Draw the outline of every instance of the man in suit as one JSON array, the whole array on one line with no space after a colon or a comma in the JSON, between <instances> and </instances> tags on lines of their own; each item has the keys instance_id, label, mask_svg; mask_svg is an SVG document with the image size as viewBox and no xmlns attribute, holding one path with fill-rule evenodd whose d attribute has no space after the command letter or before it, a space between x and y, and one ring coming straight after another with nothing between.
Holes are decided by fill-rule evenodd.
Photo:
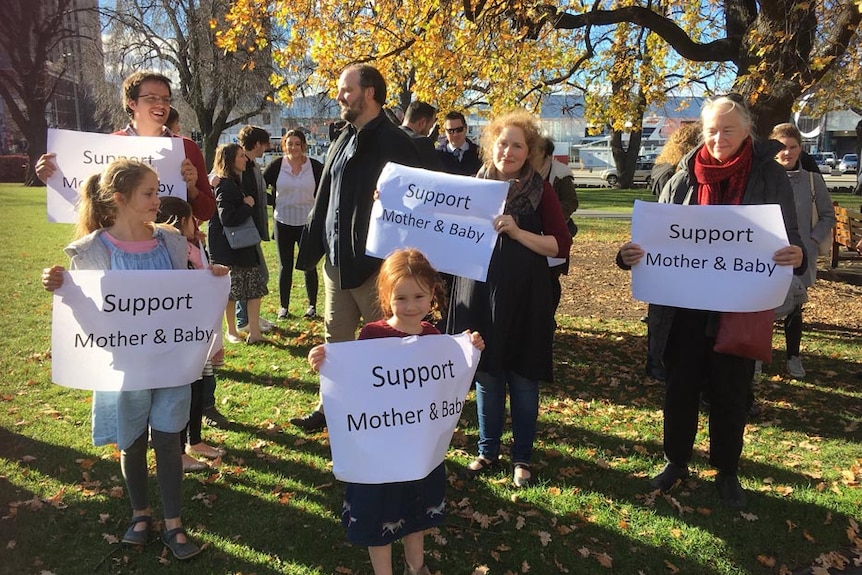
<instances>
[{"instance_id":1,"label":"man in suit","mask_svg":"<svg viewBox=\"0 0 862 575\"><path fill-rule=\"evenodd\" d=\"M473 176L478 172L482 164L481 155L478 146L467 138L467 126L465 117L461 112L451 111L445 116L444 126L447 142L438 146L437 150L443 166L443 171L454 174Z\"/></svg>"}]
</instances>

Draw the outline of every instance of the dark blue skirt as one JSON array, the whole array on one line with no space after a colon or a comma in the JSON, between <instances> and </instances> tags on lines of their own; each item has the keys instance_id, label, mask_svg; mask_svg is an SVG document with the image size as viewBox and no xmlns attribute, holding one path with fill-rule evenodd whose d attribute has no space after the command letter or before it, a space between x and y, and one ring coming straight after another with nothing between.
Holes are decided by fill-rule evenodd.
<instances>
[{"instance_id":1,"label":"dark blue skirt","mask_svg":"<svg viewBox=\"0 0 862 575\"><path fill-rule=\"evenodd\" d=\"M445 499L446 477L445 467L442 462L426 477L416 481L382 484L346 484L345 496L341 515L343 524L347 531L348 542L361 546L386 546L409 534L422 531L442 524L445 516Z\"/></svg>"}]
</instances>

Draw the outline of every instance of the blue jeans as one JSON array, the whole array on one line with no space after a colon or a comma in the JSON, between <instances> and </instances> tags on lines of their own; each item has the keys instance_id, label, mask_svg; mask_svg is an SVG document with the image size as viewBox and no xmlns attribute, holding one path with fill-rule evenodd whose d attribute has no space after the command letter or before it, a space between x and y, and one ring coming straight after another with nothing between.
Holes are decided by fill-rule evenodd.
<instances>
[{"instance_id":1,"label":"blue jeans","mask_svg":"<svg viewBox=\"0 0 862 575\"><path fill-rule=\"evenodd\" d=\"M506 417L506 392L508 383L513 437L513 444L511 452L513 463L530 463L533 449L539 405L538 381L527 379L511 371L506 371L503 377L497 378L486 372L476 372L476 394L479 422L479 455L485 459L496 460L500 452L501 438Z\"/></svg>"}]
</instances>

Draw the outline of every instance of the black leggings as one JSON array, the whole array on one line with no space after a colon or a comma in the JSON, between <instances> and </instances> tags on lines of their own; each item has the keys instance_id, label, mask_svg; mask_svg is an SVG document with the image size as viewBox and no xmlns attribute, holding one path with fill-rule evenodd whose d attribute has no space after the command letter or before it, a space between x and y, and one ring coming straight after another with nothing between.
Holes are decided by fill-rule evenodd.
<instances>
[{"instance_id":1,"label":"black leggings","mask_svg":"<svg viewBox=\"0 0 862 575\"><path fill-rule=\"evenodd\" d=\"M183 474L179 435L179 432L173 433L162 432L153 429L151 432L152 442L156 456L156 472L161 495L164 518L171 519L180 517L182 491L181 486ZM126 482L133 511L149 508L147 459L147 433L145 432L135 440L129 448L121 451L120 463L122 474Z\"/></svg>"},{"instance_id":2,"label":"black leggings","mask_svg":"<svg viewBox=\"0 0 862 575\"><path fill-rule=\"evenodd\" d=\"M287 309L289 305L292 285L294 262L294 248L299 243L304 226L291 226L275 221L276 225L274 233L277 244L280 265L279 276L279 284L280 306ZM317 268L315 267L311 270L304 272L307 296L309 305L317 307L318 286L319 282Z\"/></svg>"},{"instance_id":3,"label":"black leggings","mask_svg":"<svg viewBox=\"0 0 862 575\"><path fill-rule=\"evenodd\" d=\"M787 358L800 355L801 340L803 328L802 306L798 305L787 315L784 321L784 329L786 341L786 352Z\"/></svg>"},{"instance_id":4,"label":"black leggings","mask_svg":"<svg viewBox=\"0 0 862 575\"><path fill-rule=\"evenodd\" d=\"M190 415L188 425L180 433L180 444L181 450L185 449L186 445L195 445L201 442L201 434L203 411L203 400L205 381L208 378L215 380L213 375L205 376L191 384L191 394Z\"/></svg>"}]
</instances>

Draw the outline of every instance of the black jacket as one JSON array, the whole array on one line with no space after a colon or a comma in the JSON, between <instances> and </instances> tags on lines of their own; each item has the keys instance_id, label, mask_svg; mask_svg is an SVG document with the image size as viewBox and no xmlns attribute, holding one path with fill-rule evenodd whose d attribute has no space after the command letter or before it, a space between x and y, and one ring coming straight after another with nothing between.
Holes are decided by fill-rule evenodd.
<instances>
[{"instance_id":1,"label":"black jacket","mask_svg":"<svg viewBox=\"0 0 862 575\"><path fill-rule=\"evenodd\" d=\"M270 163L263 171L263 176L268 190L273 190L267 192L267 203L271 206L275 206L275 194L278 176L280 172L284 158L284 156L279 156ZM322 176L323 164L313 158L309 158L311 165L315 186L315 195Z\"/></svg>"},{"instance_id":2,"label":"black jacket","mask_svg":"<svg viewBox=\"0 0 862 575\"><path fill-rule=\"evenodd\" d=\"M401 130L408 134L416 147L418 152L424 169L441 172L444 171L441 159L435 148L435 140L429 137L417 133L408 126L400 126Z\"/></svg>"},{"instance_id":3,"label":"black jacket","mask_svg":"<svg viewBox=\"0 0 862 575\"><path fill-rule=\"evenodd\" d=\"M442 163L444 171L448 173L470 176L475 176L478 172L482 165L482 161L479 147L468 138L467 141L469 148L463 155L460 161L448 149L446 142L441 143L437 148L437 152Z\"/></svg>"},{"instance_id":4,"label":"black jacket","mask_svg":"<svg viewBox=\"0 0 862 575\"><path fill-rule=\"evenodd\" d=\"M346 126L328 151L314 205L302 236L295 268L305 271L312 270L326 253L325 236L325 223L331 195L331 163L346 146L354 132L356 136L355 152L345 162L340 191L337 222L339 231L338 250L338 262L342 289L352 289L360 286L379 270L382 260L366 255L365 250L376 183L385 164L391 162L414 167L422 167L418 152L407 134L389 121L382 110L379 115L357 132L351 125Z\"/></svg>"},{"instance_id":5,"label":"black jacket","mask_svg":"<svg viewBox=\"0 0 862 575\"><path fill-rule=\"evenodd\" d=\"M259 210L246 204L244 198L246 194L234 180L223 177L214 190L216 199L216 212L209 221L207 238L210 255L213 262L229 266L256 267L261 263L258 256L258 246L235 249L230 247L224 234L224 226L234 227L243 223L248 217L252 217L260 231ZM259 202L256 198L256 207Z\"/></svg>"}]
</instances>

